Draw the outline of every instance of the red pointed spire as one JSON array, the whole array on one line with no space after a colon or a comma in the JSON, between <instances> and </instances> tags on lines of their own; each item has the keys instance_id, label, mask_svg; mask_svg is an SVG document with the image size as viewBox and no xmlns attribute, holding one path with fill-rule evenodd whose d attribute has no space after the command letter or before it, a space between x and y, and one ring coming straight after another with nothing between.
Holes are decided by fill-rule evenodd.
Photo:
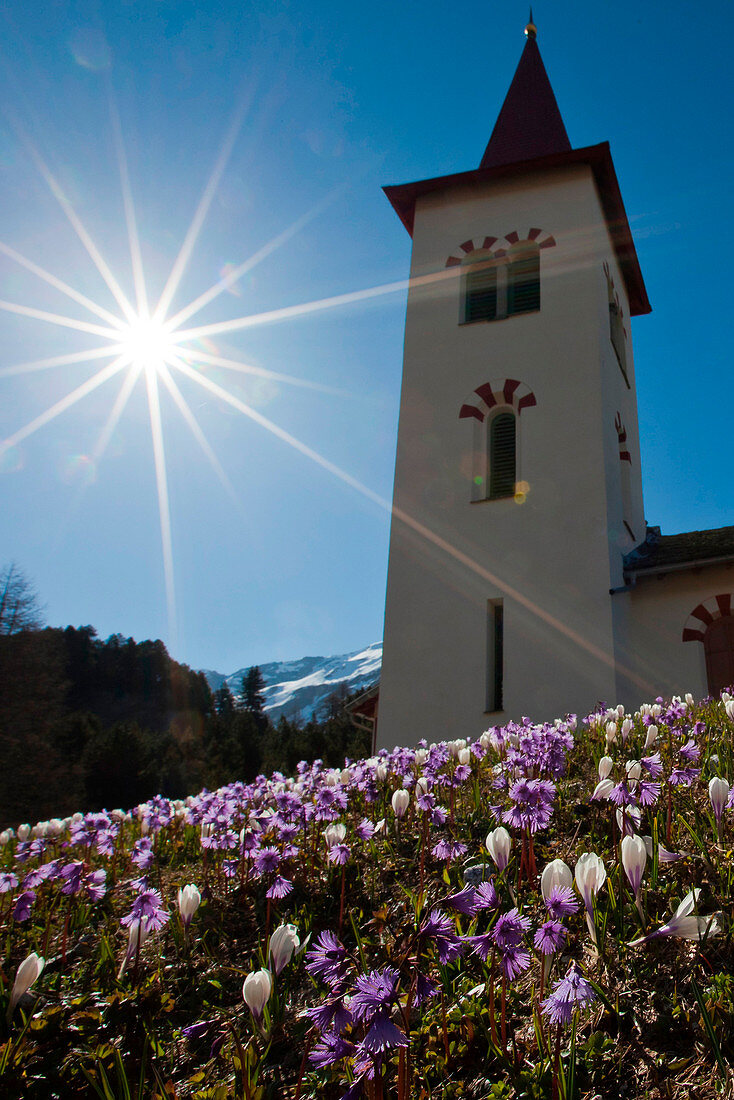
<instances>
[{"instance_id":1,"label":"red pointed spire","mask_svg":"<svg viewBox=\"0 0 734 1100\"><path fill-rule=\"evenodd\" d=\"M533 22L531 9L531 20L525 30L527 40L517 68L480 165L481 168L495 167L571 150L571 145L549 80L536 41L537 30Z\"/></svg>"}]
</instances>

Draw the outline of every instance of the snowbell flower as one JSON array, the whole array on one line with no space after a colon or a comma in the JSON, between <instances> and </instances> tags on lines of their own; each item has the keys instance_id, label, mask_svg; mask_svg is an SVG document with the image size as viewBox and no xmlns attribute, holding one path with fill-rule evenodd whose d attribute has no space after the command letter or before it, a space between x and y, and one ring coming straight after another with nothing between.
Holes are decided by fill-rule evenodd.
<instances>
[{"instance_id":1,"label":"snowbell flower","mask_svg":"<svg viewBox=\"0 0 734 1100\"><path fill-rule=\"evenodd\" d=\"M272 961L275 975L278 976L289 962L294 953L300 946L300 939L298 935L296 926L292 924L282 923L271 935L269 946L269 954Z\"/></svg>"},{"instance_id":2,"label":"snowbell flower","mask_svg":"<svg viewBox=\"0 0 734 1100\"><path fill-rule=\"evenodd\" d=\"M552 992L542 1004L541 1008L544 1015L548 1016L551 1022L562 1024L571 1023L575 1010L593 1002L596 998L593 988L584 976L576 962L572 961L566 976L555 984Z\"/></svg>"},{"instance_id":3,"label":"snowbell flower","mask_svg":"<svg viewBox=\"0 0 734 1100\"><path fill-rule=\"evenodd\" d=\"M42 973L45 963L45 959L32 951L21 963L18 968L12 989L8 1008L7 1017L9 1021L19 1001Z\"/></svg>"},{"instance_id":4,"label":"snowbell flower","mask_svg":"<svg viewBox=\"0 0 734 1100\"><path fill-rule=\"evenodd\" d=\"M503 826L499 826L489 833L486 838L485 845L497 867L498 871L502 873L508 865L511 846L511 838L509 832Z\"/></svg>"},{"instance_id":5,"label":"snowbell flower","mask_svg":"<svg viewBox=\"0 0 734 1100\"><path fill-rule=\"evenodd\" d=\"M693 913L694 908L700 895L700 888L694 888L686 896L679 905L671 919L652 933L630 942L629 946L637 946L655 938L671 936L693 941L699 941L718 934L721 930L720 918L721 914L717 913L707 916L700 916Z\"/></svg>"},{"instance_id":6,"label":"snowbell flower","mask_svg":"<svg viewBox=\"0 0 734 1100\"><path fill-rule=\"evenodd\" d=\"M391 802L396 818L401 819L405 816L410 802L410 793L404 789L400 789L395 791L392 797Z\"/></svg>"},{"instance_id":7,"label":"snowbell flower","mask_svg":"<svg viewBox=\"0 0 734 1100\"><path fill-rule=\"evenodd\" d=\"M639 836L625 836L621 843L621 858L623 867L635 897L635 903L642 917L642 910L639 896L642 879L647 859L647 851L644 839Z\"/></svg>"},{"instance_id":8,"label":"snowbell flower","mask_svg":"<svg viewBox=\"0 0 734 1100\"><path fill-rule=\"evenodd\" d=\"M270 996L272 988L272 979L269 971L263 968L255 972L250 973L246 978L243 985L243 998L255 1019L259 1021L262 1017L265 1006Z\"/></svg>"},{"instance_id":9,"label":"snowbell flower","mask_svg":"<svg viewBox=\"0 0 734 1100\"><path fill-rule=\"evenodd\" d=\"M178 906L182 922L185 929L188 929L189 925L201 902L201 895L195 884L188 884L178 890Z\"/></svg>"},{"instance_id":10,"label":"snowbell flower","mask_svg":"<svg viewBox=\"0 0 734 1100\"><path fill-rule=\"evenodd\" d=\"M710 781L708 787L709 796L716 822L718 837L721 841L722 831L721 824L723 811L730 793L730 786L727 780L719 777L713 777Z\"/></svg>"},{"instance_id":11,"label":"snowbell flower","mask_svg":"<svg viewBox=\"0 0 734 1100\"><path fill-rule=\"evenodd\" d=\"M585 906L587 924L593 944L597 943L596 930L593 915L593 900L605 881L607 876L603 862L599 856L594 853L584 853L577 861L575 869L575 882Z\"/></svg>"}]
</instances>

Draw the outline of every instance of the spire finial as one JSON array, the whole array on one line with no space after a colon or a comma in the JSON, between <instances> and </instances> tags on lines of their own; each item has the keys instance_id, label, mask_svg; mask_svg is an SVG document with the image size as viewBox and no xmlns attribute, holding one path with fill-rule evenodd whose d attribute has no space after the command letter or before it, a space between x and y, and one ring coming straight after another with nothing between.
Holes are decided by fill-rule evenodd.
<instances>
[{"instance_id":1,"label":"spire finial","mask_svg":"<svg viewBox=\"0 0 734 1100\"><path fill-rule=\"evenodd\" d=\"M535 40L537 36L537 28L533 20L533 16L532 5L529 12L529 21L524 31L526 37L529 39Z\"/></svg>"}]
</instances>

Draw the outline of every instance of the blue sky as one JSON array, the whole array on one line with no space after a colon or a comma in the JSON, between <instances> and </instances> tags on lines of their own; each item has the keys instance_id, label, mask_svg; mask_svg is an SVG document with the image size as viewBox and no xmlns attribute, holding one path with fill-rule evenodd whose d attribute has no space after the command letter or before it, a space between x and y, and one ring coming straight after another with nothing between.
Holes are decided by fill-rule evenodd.
<instances>
[{"instance_id":1,"label":"blue sky","mask_svg":"<svg viewBox=\"0 0 734 1100\"><path fill-rule=\"evenodd\" d=\"M12 249L116 315L121 310L39 168L39 157L128 297L135 290L112 117L119 117L149 299L159 296L239 112L239 128L172 305L180 309L250 257L258 261L186 324L212 324L393 283L407 276L410 242L380 187L477 166L522 50L526 5L470 3L338 4L131 0L34 5L8 0L0 21L0 299L98 325L103 321L12 259ZM180 661L225 672L255 662L356 649L381 637L390 519L381 501L391 499L406 294L398 292L202 338L200 352L256 366L291 380L207 365L208 390L177 374L177 384L230 485L226 488L162 384L160 402L170 519L172 588L166 586L147 386L140 377L102 455L94 451L127 374L117 375L0 454L0 561L15 560L37 584L50 625L93 623L100 633L162 638ZM728 45L734 21L730 4L547 2L534 5L540 48L573 146L609 141L654 313L633 323L647 519L667 533L732 524L730 295L734 224L730 212L732 86ZM3 310L0 314L0 438L12 438L110 360L15 372L17 365L99 348L101 337ZM260 421L221 401L211 386L224 387ZM303 453L305 447L344 473L352 485Z\"/></svg>"}]
</instances>

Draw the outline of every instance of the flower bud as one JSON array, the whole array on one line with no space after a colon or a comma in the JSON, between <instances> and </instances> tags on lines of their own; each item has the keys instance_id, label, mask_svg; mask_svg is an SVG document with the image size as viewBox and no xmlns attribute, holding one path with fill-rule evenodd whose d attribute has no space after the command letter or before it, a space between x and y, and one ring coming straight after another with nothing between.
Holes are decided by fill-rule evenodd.
<instances>
[{"instance_id":1,"label":"flower bud","mask_svg":"<svg viewBox=\"0 0 734 1100\"><path fill-rule=\"evenodd\" d=\"M187 929L201 902L201 895L195 884L188 884L178 890L178 905L181 918L185 928Z\"/></svg>"},{"instance_id":2,"label":"flower bud","mask_svg":"<svg viewBox=\"0 0 734 1100\"><path fill-rule=\"evenodd\" d=\"M392 797L391 802L396 818L400 819L404 817L407 811L410 801L410 795L408 791L404 789L400 789L395 791Z\"/></svg>"},{"instance_id":3,"label":"flower bud","mask_svg":"<svg viewBox=\"0 0 734 1100\"><path fill-rule=\"evenodd\" d=\"M243 999L255 1018L259 1020L262 1016L264 1008L270 996L272 988L272 980L268 969L261 969L246 976L243 986Z\"/></svg>"},{"instance_id":4,"label":"flower bud","mask_svg":"<svg viewBox=\"0 0 734 1100\"><path fill-rule=\"evenodd\" d=\"M553 889L557 887L572 887L573 883L573 876L571 870L562 859L557 858L546 865L541 875L541 892L545 901L549 897Z\"/></svg>"},{"instance_id":5,"label":"flower bud","mask_svg":"<svg viewBox=\"0 0 734 1100\"><path fill-rule=\"evenodd\" d=\"M346 826L342 823L334 823L327 826L324 830L324 837L328 848L332 847L336 844L340 844L344 842L346 835Z\"/></svg>"},{"instance_id":6,"label":"flower bud","mask_svg":"<svg viewBox=\"0 0 734 1100\"><path fill-rule=\"evenodd\" d=\"M490 855L494 861L500 874L508 866L511 844L511 838L509 832L503 826L499 826L487 835L485 843Z\"/></svg>"},{"instance_id":7,"label":"flower bud","mask_svg":"<svg viewBox=\"0 0 734 1100\"><path fill-rule=\"evenodd\" d=\"M12 989L8 1009L8 1019L10 1019L20 998L24 995L41 974L45 964L45 959L32 951L21 963L18 968Z\"/></svg>"},{"instance_id":8,"label":"flower bud","mask_svg":"<svg viewBox=\"0 0 734 1100\"><path fill-rule=\"evenodd\" d=\"M300 945L300 939L295 925L283 923L272 934L269 946L269 953L273 964L275 975L279 975L290 960L294 952Z\"/></svg>"}]
</instances>

